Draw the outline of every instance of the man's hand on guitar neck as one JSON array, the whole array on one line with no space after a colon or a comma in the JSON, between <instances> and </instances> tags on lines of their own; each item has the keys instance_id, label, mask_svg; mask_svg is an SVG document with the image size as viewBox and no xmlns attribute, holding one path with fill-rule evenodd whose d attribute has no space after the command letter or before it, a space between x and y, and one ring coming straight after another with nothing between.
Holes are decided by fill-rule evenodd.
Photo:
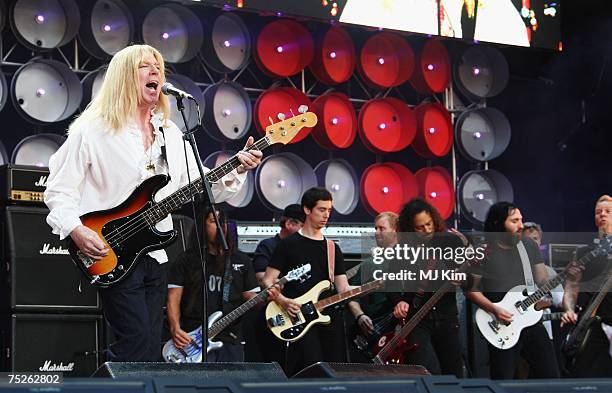
<instances>
[{"instance_id":1,"label":"man's hand on guitar neck","mask_svg":"<svg viewBox=\"0 0 612 393\"><path fill-rule=\"evenodd\" d=\"M249 150L248 149L254 142L253 136L250 136L247 141L243 150L239 151L236 156L242 165L237 168L237 171L239 174L255 168L260 164L263 156L263 153L259 150L255 149Z\"/></svg>"},{"instance_id":2,"label":"man's hand on guitar neck","mask_svg":"<svg viewBox=\"0 0 612 393\"><path fill-rule=\"evenodd\" d=\"M401 301L396 304L396 305L394 309L393 314L397 319L403 319L407 317L409 309L409 305L406 301Z\"/></svg>"},{"instance_id":3,"label":"man's hand on guitar neck","mask_svg":"<svg viewBox=\"0 0 612 393\"><path fill-rule=\"evenodd\" d=\"M70 236L80 251L84 253L87 256L96 260L99 260L108 254L109 250L104 242L100 238L96 232L83 225L79 225L71 231Z\"/></svg>"}]
</instances>

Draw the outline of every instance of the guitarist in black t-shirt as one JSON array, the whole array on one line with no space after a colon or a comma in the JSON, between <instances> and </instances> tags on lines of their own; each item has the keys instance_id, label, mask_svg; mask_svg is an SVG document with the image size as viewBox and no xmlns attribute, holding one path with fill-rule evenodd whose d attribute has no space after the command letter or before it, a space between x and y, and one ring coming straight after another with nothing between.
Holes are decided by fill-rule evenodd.
<instances>
[{"instance_id":1,"label":"guitarist in black t-shirt","mask_svg":"<svg viewBox=\"0 0 612 393\"><path fill-rule=\"evenodd\" d=\"M494 303L500 302L509 290L518 285L527 285L519 250L519 240L523 243L536 285L548 280L548 274L537 246L531 239L522 236L523 225L521 212L517 206L509 202L498 202L489 209L484 226L488 242L485 260L481 268L475 271L473 287L465 296L483 310L493 315L499 323L510 325L515 317L514 313ZM528 362L532 377L537 378L554 378L559 376L554 349L543 325L539 322L524 329L521 333L516 345L501 350L490 343L487 344L490 363L490 376L494 379L510 379L514 377L520 355ZM536 304L536 308L540 309L545 306Z\"/></svg>"},{"instance_id":2,"label":"guitarist in black t-shirt","mask_svg":"<svg viewBox=\"0 0 612 393\"><path fill-rule=\"evenodd\" d=\"M584 347L576 356L571 372L571 377L612 377L612 293L608 291L594 314L596 318L590 326L590 334L585 338ZM587 264L584 274L577 273L574 280L568 279L565 285L563 305L566 311L562 318L562 324L577 324L578 318L574 311L580 287L580 281L593 280L592 287L601 288L609 278L612 264L608 257L601 256ZM612 197L605 195L598 199L595 208L595 223L598 229L600 239L606 236L612 236ZM593 248L586 247L578 250L577 255L577 260ZM581 318L590 318L592 315L585 315Z\"/></svg>"},{"instance_id":3,"label":"guitarist in black t-shirt","mask_svg":"<svg viewBox=\"0 0 612 393\"><path fill-rule=\"evenodd\" d=\"M300 312L300 304L293 299L304 294L322 280L330 280L328 261L327 243L321 231L328 223L332 209L332 195L328 190L318 187L307 190L303 195L301 204L306 216L303 228L299 231L282 240L276 248L263 278L264 287L271 285L282 275L294 268L307 263L311 264L311 277L303 282L293 282L286 284L281 293L277 288L270 289L270 298L286 310L290 315L295 316ZM330 310L331 323L327 325L315 325L299 340L290 344L287 351L285 371L288 375L292 375L309 365L320 361L339 362L346 361L345 339L341 312ZM335 259L333 277L335 291L341 293L348 290L349 286L345 271L343 256L338 244L334 244ZM322 293L319 299L332 295L334 291L330 290Z\"/></svg>"},{"instance_id":4,"label":"guitarist in black t-shirt","mask_svg":"<svg viewBox=\"0 0 612 393\"><path fill-rule=\"evenodd\" d=\"M244 253L237 249L236 242L228 233L227 214L223 211L217 211L228 243L229 249L226 255L217 236L217 227L211 210L200 219L196 220L203 230L205 257L207 268L206 287L208 292L207 311L209 318L215 311L221 311L226 315L257 294L257 284L251 259ZM195 227L193 228L190 239L190 248L179 256L172 264L168 274L167 319L173 342L176 348L183 348L191 343L193 339L188 333L202 324L202 270ZM224 342L220 350L209 352L208 362L232 362L243 361L244 357L240 325L242 321L237 321L218 335L214 340Z\"/></svg>"}]
</instances>

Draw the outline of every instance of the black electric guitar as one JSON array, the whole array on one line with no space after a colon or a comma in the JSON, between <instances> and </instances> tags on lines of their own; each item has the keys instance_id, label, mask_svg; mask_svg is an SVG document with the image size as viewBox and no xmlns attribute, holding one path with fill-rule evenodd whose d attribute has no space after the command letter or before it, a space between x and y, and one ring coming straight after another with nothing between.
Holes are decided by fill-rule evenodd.
<instances>
[{"instance_id":1,"label":"black electric guitar","mask_svg":"<svg viewBox=\"0 0 612 393\"><path fill-rule=\"evenodd\" d=\"M157 175L149 178L139 185L126 200L114 208L88 213L81 217L82 224L96 232L110 250L108 254L99 260L88 257L77 248L73 241L69 241L69 252L74 262L92 284L101 287L107 287L119 282L128 276L141 258L149 252L167 247L176 237L177 231L159 232L154 226L169 214L192 200L193 196L204 191L204 184L200 178L181 188L159 202L154 201L154 194L169 182L168 175ZM318 118L313 112L305 112L266 127L266 135L247 149L263 150L276 143L288 144L302 128L315 126ZM205 174L205 180L214 183L241 165L237 157L234 156Z\"/></svg>"},{"instance_id":2,"label":"black electric guitar","mask_svg":"<svg viewBox=\"0 0 612 393\"><path fill-rule=\"evenodd\" d=\"M411 345L407 343L407 338L429 312L447 292L453 290L454 284L450 281L445 281L431 296L424 304L413 312L409 313L410 319L397 331L392 331L381 336L375 341L370 353L373 355L372 362L376 364L404 364L406 353L416 348L417 344ZM483 260L477 259L468 262L464 262L455 272L464 273L470 268L481 264Z\"/></svg>"},{"instance_id":3,"label":"black electric guitar","mask_svg":"<svg viewBox=\"0 0 612 393\"><path fill-rule=\"evenodd\" d=\"M561 344L561 349L569 366L573 363L576 357L580 355L583 351L592 331L602 319L599 316L595 315L598 307L612 288L612 270L609 270L607 277L596 296L592 299L589 305L581 315L577 324L571 328Z\"/></svg>"}]
</instances>

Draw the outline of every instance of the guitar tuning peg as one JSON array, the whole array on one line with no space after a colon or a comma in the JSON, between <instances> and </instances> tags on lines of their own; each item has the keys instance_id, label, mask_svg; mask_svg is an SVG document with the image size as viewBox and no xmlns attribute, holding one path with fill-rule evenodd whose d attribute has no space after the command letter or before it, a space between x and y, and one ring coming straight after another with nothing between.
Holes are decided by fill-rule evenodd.
<instances>
[{"instance_id":1,"label":"guitar tuning peg","mask_svg":"<svg viewBox=\"0 0 612 393\"><path fill-rule=\"evenodd\" d=\"M282 121L285 120L285 114L283 113L278 113L277 116L278 119Z\"/></svg>"},{"instance_id":2,"label":"guitar tuning peg","mask_svg":"<svg viewBox=\"0 0 612 393\"><path fill-rule=\"evenodd\" d=\"M298 112L302 114L306 113L308 110L308 106L304 105L300 105L298 109Z\"/></svg>"}]
</instances>

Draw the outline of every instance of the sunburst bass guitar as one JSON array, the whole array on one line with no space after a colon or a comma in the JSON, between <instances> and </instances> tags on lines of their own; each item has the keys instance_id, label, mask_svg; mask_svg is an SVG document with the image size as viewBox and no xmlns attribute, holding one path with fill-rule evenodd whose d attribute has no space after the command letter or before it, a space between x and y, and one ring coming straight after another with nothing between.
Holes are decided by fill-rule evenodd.
<instances>
[{"instance_id":1,"label":"sunburst bass guitar","mask_svg":"<svg viewBox=\"0 0 612 393\"><path fill-rule=\"evenodd\" d=\"M326 324L331 323L331 319L328 315L320 314L326 308L351 298L364 295L382 286L383 280L376 280L342 293L331 296L321 300L317 301L321 293L331 288L331 283L327 280L323 280L317 284L306 293L294 300L301 304L300 312L294 317L287 313L285 309L273 301L269 303L266 309L266 321L269 328L276 337L284 341L293 342L298 340L304 336L313 325L321 323Z\"/></svg>"},{"instance_id":2,"label":"sunburst bass guitar","mask_svg":"<svg viewBox=\"0 0 612 393\"><path fill-rule=\"evenodd\" d=\"M87 256L79 250L73 242L69 240L69 252L73 261L93 286L108 287L121 281L131 273L139 260L149 252L167 247L176 237L177 231L160 232L154 226L169 214L192 200L192 197L204 191L204 184L200 178L181 188L159 202L154 202L154 194L169 182L168 175L157 175L149 178L139 185L125 201L114 208L88 213L80 217L82 224L96 232L110 251L99 261ZM317 122L317 116L311 112L305 112L266 127L266 135L247 149L263 150L276 143L288 144L302 128L315 126ZM237 157L234 156L205 174L205 180L214 183L241 165Z\"/></svg>"}]
</instances>

